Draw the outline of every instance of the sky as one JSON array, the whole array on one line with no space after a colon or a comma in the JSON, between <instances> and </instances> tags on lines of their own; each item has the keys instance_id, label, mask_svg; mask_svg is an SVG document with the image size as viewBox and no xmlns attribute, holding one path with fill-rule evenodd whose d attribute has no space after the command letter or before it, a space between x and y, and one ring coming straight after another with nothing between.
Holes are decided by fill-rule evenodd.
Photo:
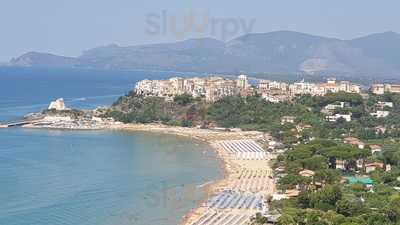
<instances>
[{"instance_id":1,"label":"sky","mask_svg":"<svg viewBox=\"0 0 400 225\"><path fill-rule=\"evenodd\" d=\"M5 62L24 53L31 51L45 52L72 57L79 56L83 51L95 47L113 44L124 46L178 41L190 38L212 37L226 41L246 33L261 33L282 30L289 30L342 39L350 39L374 33L389 31L400 32L400 14L398 10L400 6L400 1L396 0L377 1L373 0L337 0L333 1L313 0L252 0L244 1L222 0L194 0L190 1L162 0L46 0L0 0L0 62Z\"/></svg>"}]
</instances>

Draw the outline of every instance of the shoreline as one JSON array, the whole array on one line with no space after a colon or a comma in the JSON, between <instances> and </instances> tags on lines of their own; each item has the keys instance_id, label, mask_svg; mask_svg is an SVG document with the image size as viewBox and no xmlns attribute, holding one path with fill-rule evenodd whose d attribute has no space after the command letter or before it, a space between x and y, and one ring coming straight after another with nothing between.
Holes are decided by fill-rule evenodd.
<instances>
[{"instance_id":1,"label":"shoreline","mask_svg":"<svg viewBox=\"0 0 400 225\"><path fill-rule=\"evenodd\" d=\"M204 199L200 199L200 203L184 215L181 219L180 225L189 225L200 219L209 209L206 204L210 199L210 197L215 196L223 190L229 189L229 187L233 186L233 180L241 170L246 169L246 166L244 162L237 162L231 158L221 146L217 143L221 141L238 140L265 140L266 138L270 139L270 136L258 131L224 131L204 129L194 128L176 127L159 124L113 124L100 129L94 129L97 130L126 131L131 132L147 132L161 134L174 135L187 138L192 138L196 140L201 141L208 145L215 153L221 167L223 175L221 179L211 181L201 184L199 188L203 190L205 194ZM45 127L37 127L28 125L22 127L27 128L50 129ZM262 168L269 169L269 165L264 163ZM62 129L65 130L76 130L74 129ZM58 128L50 128L54 130ZM75 129L78 131L83 129ZM274 186L271 190L275 190Z\"/></svg>"},{"instance_id":2,"label":"shoreline","mask_svg":"<svg viewBox=\"0 0 400 225\"><path fill-rule=\"evenodd\" d=\"M232 186L232 178L247 166L238 162L234 162L224 149L217 144L220 141L238 140L242 139L259 140L267 138L265 134L257 131L238 131L234 132L209 130L194 128L175 127L157 124L124 124L111 128L111 130L136 131L140 131L164 134L175 135L183 137L192 138L203 142L210 146L216 153L217 159L220 163L223 173L222 179L207 182L200 187L206 194L205 198L201 200L199 205L196 208L192 209L182 217L181 225L188 225L192 224L201 218L203 214L207 212L208 208L205 204L209 201L211 197ZM267 160L268 164L263 165L266 169L270 169L269 164L270 160ZM275 191L275 186L270 189ZM272 138L269 135L268 138ZM268 193L272 195L274 193Z\"/></svg>"}]
</instances>

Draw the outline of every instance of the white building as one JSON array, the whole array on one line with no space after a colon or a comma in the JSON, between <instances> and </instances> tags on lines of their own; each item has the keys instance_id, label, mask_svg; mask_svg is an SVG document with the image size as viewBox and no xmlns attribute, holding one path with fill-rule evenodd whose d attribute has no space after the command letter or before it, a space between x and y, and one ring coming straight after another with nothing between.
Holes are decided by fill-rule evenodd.
<instances>
[{"instance_id":1,"label":"white building","mask_svg":"<svg viewBox=\"0 0 400 225\"><path fill-rule=\"evenodd\" d=\"M259 80L258 87L259 92L263 93L267 92L270 88L270 82L272 81L266 80Z\"/></svg>"},{"instance_id":2,"label":"white building","mask_svg":"<svg viewBox=\"0 0 400 225\"><path fill-rule=\"evenodd\" d=\"M354 84L348 81L342 81L339 83L338 84L335 78L329 78L326 84L320 84L319 87L324 90L324 94L333 93L343 92L350 93L361 93L361 86Z\"/></svg>"},{"instance_id":3,"label":"white building","mask_svg":"<svg viewBox=\"0 0 400 225\"><path fill-rule=\"evenodd\" d=\"M345 102L341 102L338 104L329 104L323 108L326 110L335 110L339 108L343 108L347 105L346 104Z\"/></svg>"},{"instance_id":4,"label":"white building","mask_svg":"<svg viewBox=\"0 0 400 225\"><path fill-rule=\"evenodd\" d=\"M370 115L375 117L378 118L384 118L390 115L390 112L388 111L378 111L380 110L376 111L378 112L372 113Z\"/></svg>"},{"instance_id":5,"label":"white building","mask_svg":"<svg viewBox=\"0 0 400 225\"><path fill-rule=\"evenodd\" d=\"M249 87L248 78L246 75L240 75L239 77L238 75L237 83L237 87L242 90L246 90Z\"/></svg>"},{"instance_id":6,"label":"white building","mask_svg":"<svg viewBox=\"0 0 400 225\"><path fill-rule=\"evenodd\" d=\"M345 92L348 93L361 93L361 86L350 83L352 82L346 81L341 81L339 84L339 91Z\"/></svg>"},{"instance_id":7,"label":"white building","mask_svg":"<svg viewBox=\"0 0 400 225\"><path fill-rule=\"evenodd\" d=\"M153 92L153 81L147 80L142 80L137 83L135 87L136 93L140 95L145 95L149 94Z\"/></svg>"},{"instance_id":8,"label":"white building","mask_svg":"<svg viewBox=\"0 0 400 225\"><path fill-rule=\"evenodd\" d=\"M377 95L383 95L385 92L385 85L383 84L376 84L372 86L372 93L373 93Z\"/></svg>"},{"instance_id":9,"label":"white building","mask_svg":"<svg viewBox=\"0 0 400 225\"><path fill-rule=\"evenodd\" d=\"M299 95L305 95L307 94L314 95L314 90L316 89L317 85L313 83L304 82L304 79L303 81L292 84L289 87L290 93L292 96Z\"/></svg>"},{"instance_id":10,"label":"white building","mask_svg":"<svg viewBox=\"0 0 400 225\"><path fill-rule=\"evenodd\" d=\"M287 83L281 82L273 81L269 83L269 88L270 90L275 89L285 91L287 91L289 86Z\"/></svg>"},{"instance_id":11,"label":"white building","mask_svg":"<svg viewBox=\"0 0 400 225\"><path fill-rule=\"evenodd\" d=\"M72 120L70 116L45 116L43 119L43 121L48 122L53 122L51 123L58 122L71 122Z\"/></svg>"},{"instance_id":12,"label":"white building","mask_svg":"<svg viewBox=\"0 0 400 225\"><path fill-rule=\"evenodd\" d=\"M206 89L205 95L206 101L210 102L214 102L226 96L232 96L236 94L237 92L235 82L231 80L227 80L220 78L222 79L217 79L210 81L207 85L205 91Z\"/></svg>"},{"instance_id":13,"label":"white building","mask_svg":"<svg viewBox=\"0 0 400 225\"><path fill-rule=\"evenodd\" d=\"M393 102L384 102L380 101L375 105L378 107L382 109L386 107L393 108L394 106Z\"/></svg>"},{"instance_id":14,"label":"white building","mask_svg":"<svg viewBox=\"0 0 400 225\"><path fill-rule=\"evenodd\" d=\"M66 110L65 104L64 101L63 97L56 100L57 101L52 101L50 104L48 108L50 110L56 110L60 111L62 110Z\"/></svg>"},{"instance_id":15,"label":"white building","mask_svg":"<svg viewBox=\"0 0 400 225\"><path fill-rule=\"evenodd\" d=\"M278 103L282 102L287 101L289 100L288 96L284 95L271 95L267 93L263 93L262 96L263 100L264 99L268 102L274 103Z\"/></svg>"},{"instance_id":16,"label":"white building","mask_svg":"<svg viewBox=\"0 0 400 225\"><path fill-rule=\"evenodd\" d=\"M372 86L372 92L377 95L382 95L386 93L400 93L400 85L398 84L376 84Z\"/></svg>"},{"instance_id":17,"label":"white building","mask_svg":"<svg viewBox=\"0 0 400 225\"><path fill-rule=\"evenodd\" d=\"M352 115L350 114L336 114L332 116L327 116L326 119L330 122L335 122L339 120L339 119L343 119L347 122L351 122L352 120Z\"/></svg>"},{"instance_id":18,"label":"white building","mask_svg":"<svg viewBox=\"0 0 400 225\"><path fill-rule=\"evenodd\" d=\"M183 94L185 90L184 89L184 79L179 77L174 77L169 79L172 90L171 91L173 95L179 95Z\"/></svg>"},{"instance_id":19,"label":"white building","mask_svg":"<svg viewBox=\"0 0 400 225\"><path fill-rule=\"evenodd\" d=\"M296 117L294 116L283 116L281 119L281 124L283 125L289 123L293 124L294 122L295 124Z\"/></svg>"},{"instance_id":20,"label":"white building","mask_svg":"<svg viewBox=\"0 0 400 225\"><path fill-rule=\"evenodd\" d=\"M374 145L370 145L371 153L372 154L376 154L381 152L382 151L382 147L380 145L372 144Z\"/></svg>"}]
</instances>

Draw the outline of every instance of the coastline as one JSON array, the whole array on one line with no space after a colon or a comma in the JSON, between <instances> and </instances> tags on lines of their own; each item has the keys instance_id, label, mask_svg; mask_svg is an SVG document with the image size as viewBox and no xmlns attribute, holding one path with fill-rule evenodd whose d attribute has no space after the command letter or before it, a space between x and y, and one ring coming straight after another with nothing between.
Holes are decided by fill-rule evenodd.
<instances>
[{"instance_id":1,"label":"coastline","mask_svg":"<svg viewBox=\"0 0 400 225\"><path fill-rule=\"evenodd\" d=\"M239 178L237 178L239 173L245 169L254 169L252 168L248 168L251 163L238 161L232 158L218 143L222 141L237 140L252 140L256 141L270 139L270 136L258 131L236 131L232 132L219 130L214 130L194 128L176 127L159 124L111 124L99 130L131 131L132 132L138 131L180 136L193 139L204 142L216 152L217 159L220 163L223 173L222 179L218 180L210 181L204 184L202 184L200 188L204 191L205 195L204 199L201 199L200 203L196 208L192 209L183 216L180 225L190 225L197 221L206 213L210 210L206 204L210 199L211 197L216 195L222 191L232 188ZM258 165L261 161L252 161L259 166L255 169L261 169L270 170L268 163ZM38 127L27 125L24 128L28 128L51 129L44 127ZM249 217L250 219L250 213L246 211ZM273 186L270 191L275 190ZM266 192L270 195L273 193ZM50 128L54 130L58 128ZM262 194L257 192L254 194ZM269 185L273 184L272 181Z\"/></svg>"},{"instance_id":2,"label":"coastline","mask_svg":"<svg viewBox=\"0 0 400 225\"><path fill-rule=\"evenodd\" d=\"M263 138L265 134L261 132L255 131L239 131L231 132L215 130L194 128L180 127L171 126L159 124L115 124L107 127L106 130L114 130L137 131L144 131L158 133L169 134L187 137L192 138L206 142L212 142L224 140L245 139L243 138L252 139L259 139Z\"/></svg>"},{"instance_id":3,"label":"coastline","mask_svg":"<svg viewBox=\"0 0 400 225\"><path fill-rule=\"evenodd\" d=\"M210 200L210 197L214 196L223 190L227 189L231 186L233 182L232 180L234 176L238 174L241 169L246 168L246 165L234 161L218 143L221 141L246 139L255 140L259 140L267 138L270 139L265 134L257 131L243 131L231 132L210 130L194 128L175 127L157 124L124 124L111 127L112 130L135 131L140 131L174 135L195 139L206 143L215 151L223 171L223 177L219 180L211 181L204 184L201 187L207 195L203 198L199 206L189 211L182 219L181 225L190 225L197 221L207 212L208 208L205 203ZM272 191L275 191L275 187L272 186L270 195L273 195ZM269 165L265 164L266 168L264 169L270 169Z\"/></svg>"}]
</instances>

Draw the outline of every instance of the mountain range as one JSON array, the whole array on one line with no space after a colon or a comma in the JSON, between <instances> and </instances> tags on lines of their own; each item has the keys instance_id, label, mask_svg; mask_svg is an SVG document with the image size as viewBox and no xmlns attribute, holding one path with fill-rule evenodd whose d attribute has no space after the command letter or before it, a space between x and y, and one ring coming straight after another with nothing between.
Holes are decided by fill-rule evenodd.
<instances>
[{"instance_id":1,"label":"mountain range","mask_svg":"<svg viewBox=\"0 0 400 225\"><path fill-rule=\"evenodd\" d=\"M400 72L400 34L392 32L380 33L350 40L342 40L289 31L275 31L277 32L247 34L227 42L223 42L212 38L191 39L174 43L143 45L122 47L115 44L91 49L83 52L81 56L75 58L54 55L46 53L30 52L11 60L8 65L15 66L44 67L85 68L123 70L151 70L214 73L240 73L261 74L265 73L278 74L334 74L347 76L389 76L396 77Z\"/></svg>"}]
</instances>

